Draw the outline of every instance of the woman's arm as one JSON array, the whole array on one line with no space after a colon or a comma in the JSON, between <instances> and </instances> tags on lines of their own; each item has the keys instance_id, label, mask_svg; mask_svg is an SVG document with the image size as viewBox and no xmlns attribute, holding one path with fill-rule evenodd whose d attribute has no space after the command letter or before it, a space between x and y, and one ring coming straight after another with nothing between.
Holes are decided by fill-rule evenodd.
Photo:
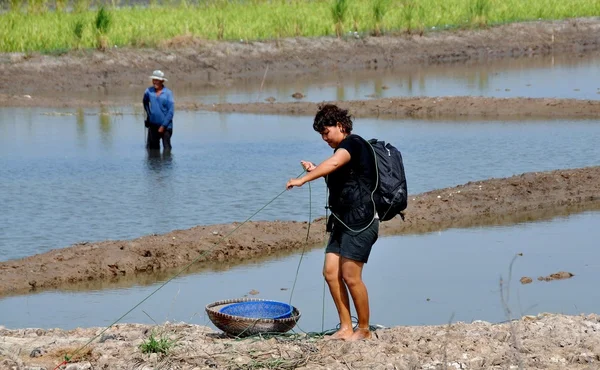
<instances>
[{"instance_id":1,"label":"woman's arm","mask_svg":"<svg viewBox=\"0 0 600 370\"><path fill-rule=\"evenodd\" d=\"M302 177L298 179L290 179L286 185L286 189L290 189L295 186L299 187L307 182L312 181L321 177L328 175L344 165L350 162L351 157L349 152L345 149L338 149L334 154Z\"/></svg>"}]
</instances>

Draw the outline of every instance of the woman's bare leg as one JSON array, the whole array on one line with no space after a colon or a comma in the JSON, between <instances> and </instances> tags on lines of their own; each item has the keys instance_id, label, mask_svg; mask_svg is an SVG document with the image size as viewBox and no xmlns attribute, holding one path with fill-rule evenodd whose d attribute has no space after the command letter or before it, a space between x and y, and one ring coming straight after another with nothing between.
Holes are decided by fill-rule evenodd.
<instances>
[{"instance_id":1,"label":"woman's bare leg","mask_svg":"<svg viewBox=\"0 0 600 370\"><path fill-rule=\"evenodd\" d=\"M342 278L352 297L358 318L358 328L348 340L354 340L367 339L371 338L371 334L369 328L370 311L369 306L369 302L367 289L362 279L362 274L364 263L341 257L341 272Z\"/></svg>"},{"instance_id":2,"label":"woman's bare leg","mask_svg":"<svg viewBox=\"0 0 600 370\"><path fill-rule=\"evenodd\" d=\"M328 286L339 316L340 324L340 329L330 337L334 339L348 339L353 336L353 331L350 310L350 306L348 292L343 280L340 266L341 262L341 258L339 254L333 253L326 253L323 274Z\"/></svg>"}]
</instances>

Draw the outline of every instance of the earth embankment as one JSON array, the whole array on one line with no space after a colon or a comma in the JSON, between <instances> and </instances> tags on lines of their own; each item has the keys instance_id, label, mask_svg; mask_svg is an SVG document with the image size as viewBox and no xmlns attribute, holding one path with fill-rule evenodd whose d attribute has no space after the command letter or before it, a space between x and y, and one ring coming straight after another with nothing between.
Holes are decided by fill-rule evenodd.
<instances>
[{"instance_id":1,"label":"earth embankment","mask_svg":"<svg viewBox=\"0 0 600 370\"><path fill-rule=\"evenodd\" d=\"M296 251L323 243L326 236L323 219L318 219L311 224L309 236L307 222L250 222L239 227L239 223L199 226L186 230L177 230L166 234L144 236L137 239L84 243L17 260L0 262L0 296L67 287L73 284L100 281L116 283L126 280L135 280L187 265L194 260L198 265L216 263L227 264L265 256L282 251ZM421 233L460 227L506 224L533 219L546 218L591 209L600 209L600 167L520 174L509 178L484 180L410 196L405 222L398 217L381 225L382 235Z\"/></svg>"},{"instance_id":2,"label":"earth embankment","mask_svg":"<svg viewBox=\"0 0 600 370\"><path fill-rule=\"evenodd\" d=\"M104 51L85 50L68 52L62 55L47 55L32 53L0 54L0 91L10 96L21 95L52 97L57 103L69 98L77 98L90 91L98 91L109 94L114 90L139 86L142 90L148 83L149 73L158 67L168 73L170 86L184 85L191 87L225 86L243 81L259 86L268 68L268 77L276 79L292 79L314 74L349 73L360 70L400 69L435 64L470 63L517 57L531 57L560 54L577 55L600 49L600 19L585 18L556 21L543 21L516 23L486 28L429 32L422 35L391 35L379 37L347 38L296 38L250 42L222 42L199 40L192 37L179 37L168 42L158 49L114 48Z\"/></svg>"}]
</instances>

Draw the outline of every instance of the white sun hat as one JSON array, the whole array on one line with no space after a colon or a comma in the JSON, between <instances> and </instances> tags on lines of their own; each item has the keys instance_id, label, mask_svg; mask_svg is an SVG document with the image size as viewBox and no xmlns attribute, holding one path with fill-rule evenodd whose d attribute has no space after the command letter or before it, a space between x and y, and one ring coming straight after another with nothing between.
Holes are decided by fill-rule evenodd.
<instances>
[{"instance_id":1,"label":"white sun hat","mask_svg":"<svg viewBox=\"0 0 600 370\"><path fill-rule=\"evenodd\" d=\"M152 79L164 81L168 81L164 74L161 70L155 70L150 77Z\"/></svg>"}]
</instances>

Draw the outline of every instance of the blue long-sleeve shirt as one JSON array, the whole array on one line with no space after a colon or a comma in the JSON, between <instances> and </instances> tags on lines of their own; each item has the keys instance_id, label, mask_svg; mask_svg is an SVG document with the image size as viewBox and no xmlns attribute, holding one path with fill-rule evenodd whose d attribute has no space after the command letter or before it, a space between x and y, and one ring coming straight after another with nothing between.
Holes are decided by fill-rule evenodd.
<instances>
[{"instance_id":1,"label":"blue long-sleeve shirt","mask_svg":"<svg viewBox=\"0 0 600 370\"><path fill-rule=\"evenodd\" d=\"M166 87L163 87L161 94L157 98L156 94L156 90L153 86L148 88L147 88L144 94L143 101L144 108L147 114L147 117L150 124L163 126L167 129L172 129L173 125L174 107L174 99L172 91Z\"/></svg>"}]
</instances>

